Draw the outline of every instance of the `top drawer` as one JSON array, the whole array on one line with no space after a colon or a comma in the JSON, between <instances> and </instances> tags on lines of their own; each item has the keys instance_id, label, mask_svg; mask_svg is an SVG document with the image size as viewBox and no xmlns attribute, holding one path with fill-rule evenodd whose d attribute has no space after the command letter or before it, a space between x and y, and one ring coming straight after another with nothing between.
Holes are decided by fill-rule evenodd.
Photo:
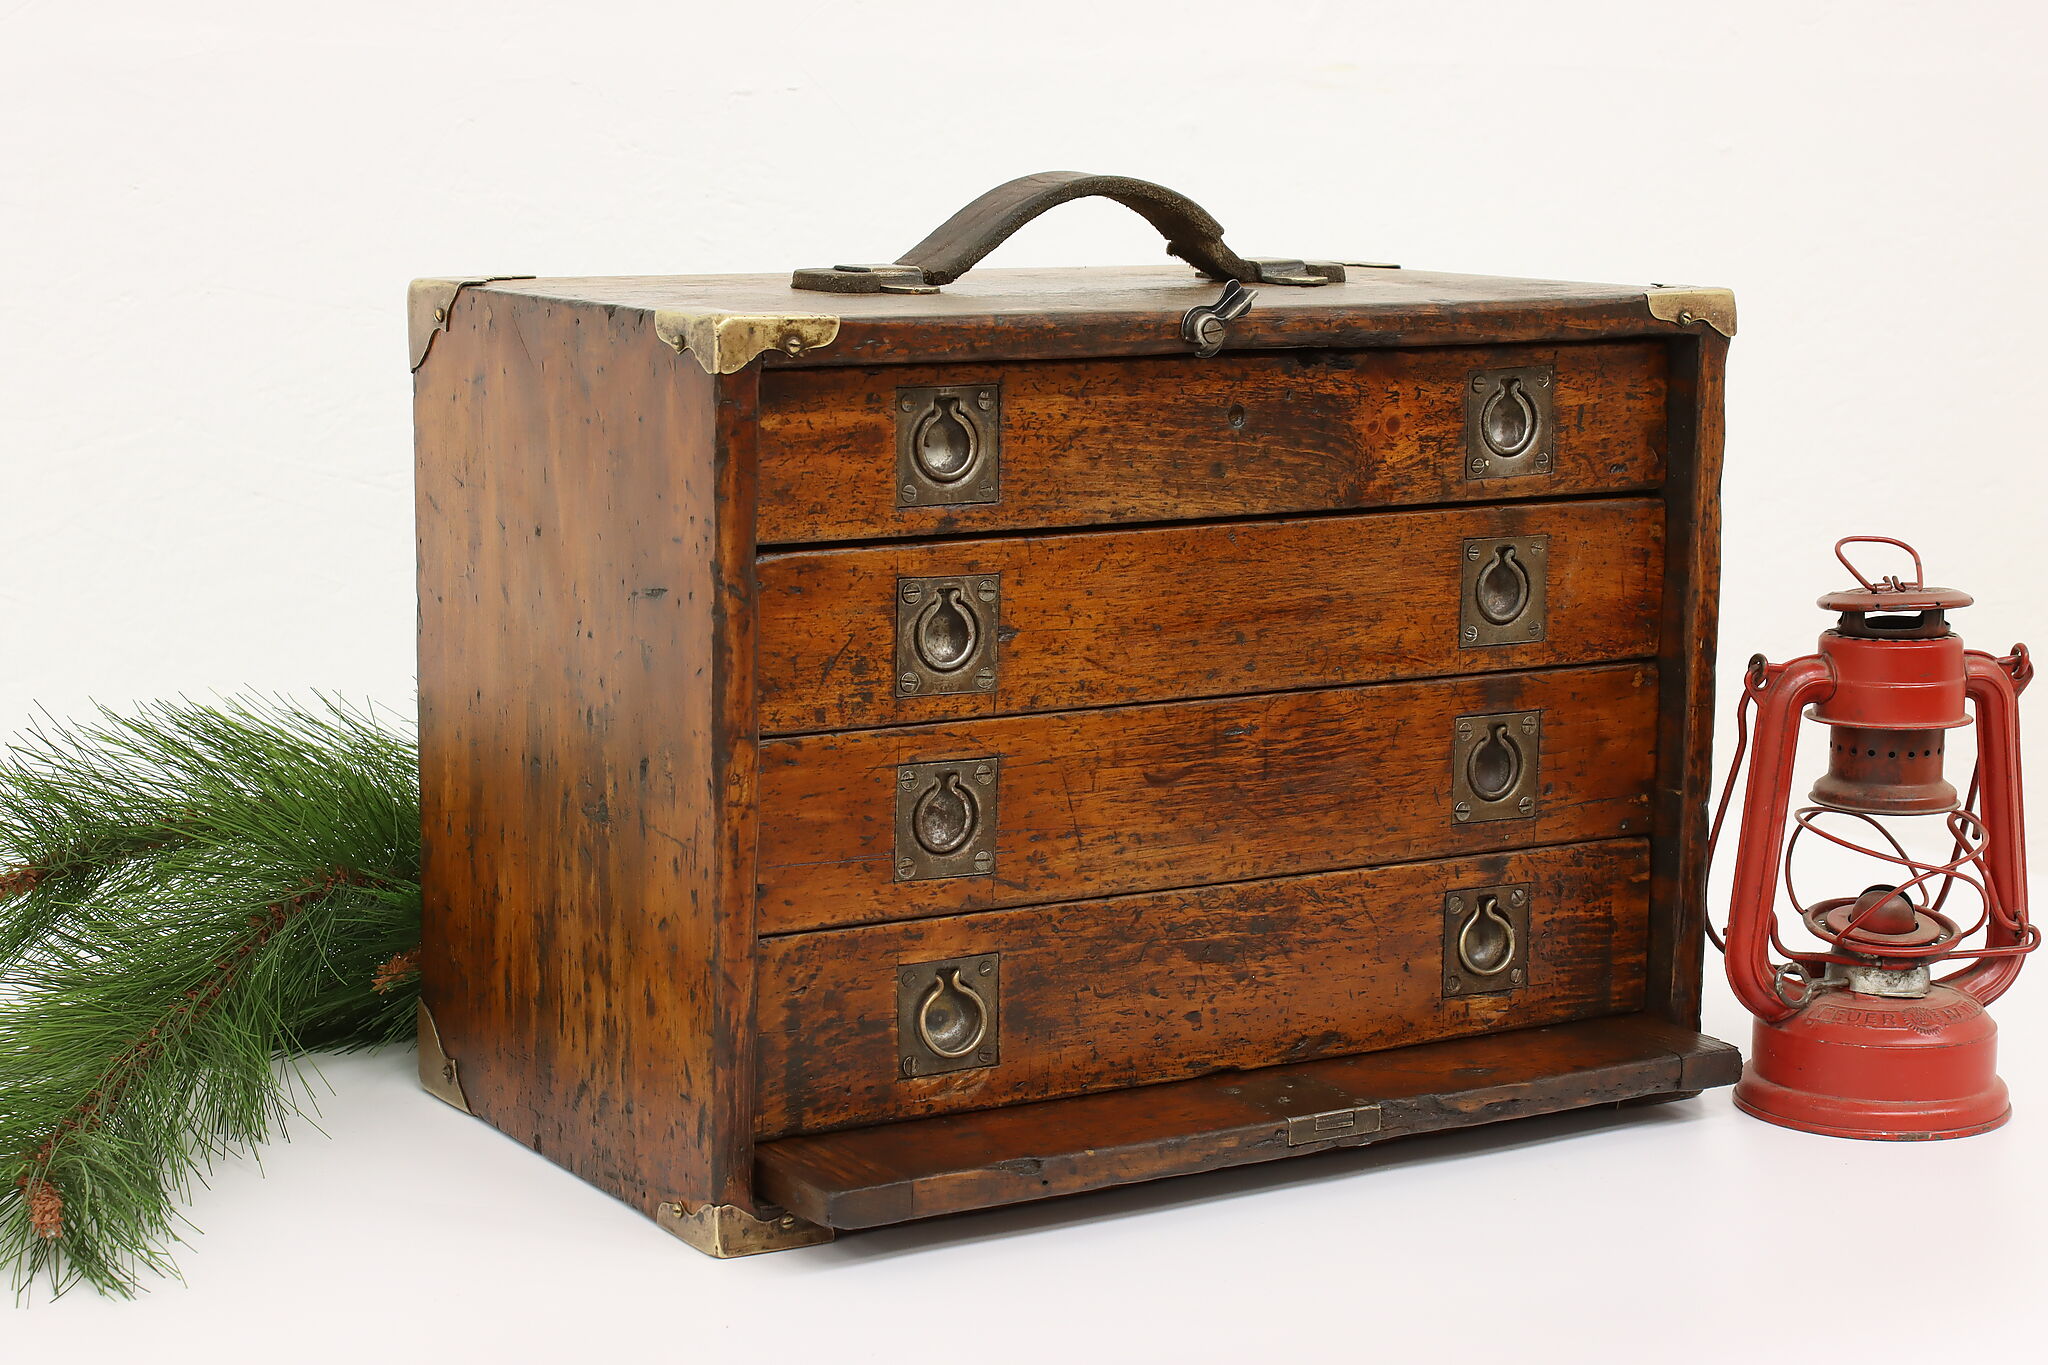
<instances>
[{"instance_id":1,"label":"top drawer","mask_svg":"<svg viewBox=\"0 0 2048 1365\"><path fill-rule=\"evenodd\" d=\"M1667 357L1659 341L1622 341L1562 345L1325 352L847 370L769 370L762 379L758 540L767 544L900 538L962 532L1190 519L1648 489L1663 479Z\"/></svg>"}]
</instances>

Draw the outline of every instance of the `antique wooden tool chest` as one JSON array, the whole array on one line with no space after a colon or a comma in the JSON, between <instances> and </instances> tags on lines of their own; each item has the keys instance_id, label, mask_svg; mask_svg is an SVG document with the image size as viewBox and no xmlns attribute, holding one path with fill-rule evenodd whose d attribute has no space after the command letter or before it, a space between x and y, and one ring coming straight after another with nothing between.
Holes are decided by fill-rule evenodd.
<instances>
[{"instance_id":1,"label":"antique wooden tool chest","mask_svg":"<svg viewBox=\"0 0 2048 1365\"><path fill-rule=\"evenodd\" d=\"M720 1256L800 1245L859 1228L1582 1106L1685 1095L1736 1079L1737 1055L1698 1027L1724 354L1735 313L1725 290L1561 283L1235 255L1199 207L1146 182L1058 173L992 190L896 263L747 277L428 280L413 286L427 907L421 1073L429 1088ZM1183 262L1143 268L963 271L1036 212L1088 193L1142 212Z\"/></svg>"}]
</instances>

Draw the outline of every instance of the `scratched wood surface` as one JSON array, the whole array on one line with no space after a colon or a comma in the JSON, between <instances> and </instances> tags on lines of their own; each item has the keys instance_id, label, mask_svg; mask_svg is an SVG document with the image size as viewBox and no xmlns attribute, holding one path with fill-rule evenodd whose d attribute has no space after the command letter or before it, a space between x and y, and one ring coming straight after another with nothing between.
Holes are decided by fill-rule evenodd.
<instances>
[{"instance_id":1,"label":"scratched wood surface","mask_svg":"<svg viewBox=\"0 0 2048 1365\"><path fill-rule=\"evenodd\" d=\"M484 287L490 292L588 303L605 312L712 314L830 316L840 323L832 343L792 357L770 350L761 363L768 369L1187 353L1179 323L1189 307L1215 302L1220 288L1178 263L1142 266L973 270L937 295L835 294L792 289L789 275L583 277L501 281ZM1346 282L1311 288L1264 287L1253 309L1230 325L1229 350L1268 348L1365 348L1562 341L1626 336L1683 337L1702 326L1659 321L1651 312L1646 286L1550 281L1431 271L1355 268Z\"/></svg>"},{"instance_id":2,"label":"scratched wood surface","mask_svg":"<svg viewBox=\"0 0 2048 1365\"><path fill-rule=\"evenodd\" d=\"M750 1198L751 810L723 798L753 785L749 612L751 375L725 382L722 404L703 370L646 335L640 321L479 291L464 296L417 379L421 753L424 812L424 994L474 1113L547 1157L648 1212L663 1200L720 1201Z\"/></svg>"},{"instance_id":3,"label":"scratched wood surface","mask_svg":"<svg viewBox=\"0 0 2048 1365\"><path fill-rule=\"evenodd\" d=\"M1657 650L1663 568L1662 505L1648 499L1502 505L771 554L759 560L759 675L763 734L821 731L935 720L1648 657ZM895 665L897 579L965 574L999 579L997 680L993 691L899 696ZM1541 636L1521 643L1467 649L1459 639L1466 540L1548 535L1548 627Z\"/></svg>"},{"instance_id":4,"label":"scratched wood surface","mask_svg":"<svg viewBox=\"0 0 2048 1365\"><path fill-rule=\"evenodd\" d=\"M764 1195L810 1221L841 1228L860 1228L1089 1191L1117 1185L1461 1128L1596 1104L1616 1104L1674 1096L1735 1082L1742 1066L1737 1049L1645 1013L1560 1024L1244 1072L1226 1072L1155 1086L782 1139L758 1148L759 1181ZM1290 1143L1291 1118L1369 1104L1377 1126L1354 1136Z\"/></svg>"},{"instance_id":5,"label":"scratched wood surface","mask_svg":"<svg viewBox=\"0 0 2048 1365\"><path fill-rule=\"evenodd\" d=\"M1007 1104L1168 1080L1226 1068L1260 1067L1642 1008L1649 851L1644 840L1624 839L1386 867L788 936L763 941L759 1001L759 1132L767 1137ZM897 970L906 964L988 953L1000 954L999 1063L944 1075L904 1078L898 1064ZM1444 996L1442 974L1446 892L1510 882L1531 884L1529 984L1499 995Z\"/></svg>"},{"instance_id":6,"label":"scratched wood surface","mask_svg":"<svg viewBox=\"0 0 2048 1365\"><path fill-rule=\"evenodd\" d=\"M1654 770L1657 676L1654 665L1636 664L1133 707L764 741L760 774L759 931L765 934L1468 852L1647 832ZM997 758L995 856L993 875L896 881L895 815L899 764ZM1458 823L1452 808L1453 739L1459 716L1541 711L1538 808L1532 818Z\"/></svg>"},{"instance_id":7,"label":"scratched wood surface","mask_svg":"<svg viewBox=\"0 0 2048 1365\"><path fill-rule=\"evenodd\" d=\"M1433 503L1523 499L1652 488L1662 478L1665 426L1666 345L1646 340L1557 346L1291 353L1087 362L772 372L763 381L759 537L765 543L870 539ZM986 385L1000 393L1000 497L994 504L898 507L895 396L900 387ZM1550 472L1507 478L1466 478L1465 420L1469 380L1478 370L1555 365L1555 451Z\"/></svg>"}]
</instances>

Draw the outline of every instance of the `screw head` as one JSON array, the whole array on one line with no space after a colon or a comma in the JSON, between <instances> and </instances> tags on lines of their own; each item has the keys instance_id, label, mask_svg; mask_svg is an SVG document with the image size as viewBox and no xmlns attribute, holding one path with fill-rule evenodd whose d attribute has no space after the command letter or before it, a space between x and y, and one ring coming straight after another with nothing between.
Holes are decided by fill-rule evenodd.
<instances>
[{"instance_id":1,"label":"screw head","mask_svg":"<svg viewBox=\"0 0 2048 1365\"><path fill-rule=\"evenodd\" d=\"M1544 632L1544 628L1541 622L1537 622L1530 625L1528 633L1533 638L1541 637Z\"/></svg>"},{"instance_id":2,"label":"screw head","mask_svg":"<svg viewBox=\"0 0 2048 1365\"><path fill-rule=\"evenodd\" d=\"M1519 888L1513 888L1510 893L1510 904L1518 906L1527 900L1527 893L1525 889Z\"/></svg>"},{"instance_id":3,"label":"screw head","mask_svg":"<svg viewBox=\"0 0 2048 1365\"><path fill-rule=\"evenodd\" d=\"M1465 552L1467 560L1476 561L1481 558L1481 547L1477 545L1468 545Z\"/></svg>"},{"instance_id":4,"label":"screw head","mask_svg":"<svg viewBox=\"0 0 2048 1365\"><path fill-rule=\"evenodd\" d=\"M906 582L900 589L901 600L907 604L914 604L922 600L923 592L923 586L916 582Z\"/></svg>"},{"instance_id":5,"label":"screw head","mask_svg":"<svg viewBox=\"0 0 2048 1365\"><path fill-rule=\"evenodd\" d=\"M1454 816L1456 820L1461 822L1468 821L1471 815L1471 808L1469 803L1460 801L1454 807Z\"/></svg>"},{"instance_id":6,"label":"screw head","mask_svg":"<svg viewBox=\"0 0 2048 1365\"><path fill-rule=\"evenodd\" d=\"M896 870L899 877L909 878L915 871L915 863L908 859L902 859L896 865Z\"/></svg>"},{"instance_id":7,"label":"screw head","mask_svg":"<svg viewBox=\"0 0 2048 1365\"><path fill-rule=\"evenodd\" d=\"M1524 974L1520 968L1511 969L1510 975L1510 979L1513 984L1519 985L1522 983Z\"/></svg>"},{"instance_id":8,"label":"screw head","mask_svg":"<svg viewBox=\"0 0 2048 1365\"><path fill-rule=\"evenodd\" d=\"M991 390L982 390L977 395L976 402L978 407L984 411L991 410L995 403L995 393Z\"/></svg>"},{"instance_id":9,"label":"screw head","mask_svg":"<svg viewBox=\"0 0 2048 1365\"><path fill-rule=\"evenodd\" d=\"M1455 993L1462 989L1462 983L1459 977L1452 976L1446 979L1445 988L1447 992Z\"/></svg>"},{"instance_id":10,"label":"screw head","mask_svg":"<svg viewBox=\"0 0 2048 1365\"><path fill-rule=\"evenodd\" d=\"M981 690L992 690L996 683L996 674L992 668L983 668L977 672L975 678L976 686Z\"/></svg>"},{"instance_id":11,"label":"screw head","mask_svg":"<svg viewBox=\"0 0 2048 1365\"><path fill-rule=\"evenodd\" d=\"M976 853L974 857L974 862L977 867L984 868L992 866L993 860L993 853L984 850Z\"/></svg>"},{"instance_id":12,"label":"screw head","mask_svg":"<svg viewBox=\"0 0 2048 1365\"><path fill-rule=\"evenodd\" d=\"M977 1060L983 1064L992 1064L995 1060L995 1052L991 1049L982 1049L977 1054Z\"/></svg>"},{"instance_id":13,"label":"screw head","mask_svg":"<svg viewBox=\"0 0 2048 1365\"><path fill-rule=\"evenodd\" d=\"M1447 901L1446 905L1447 913L1456 914L1464 910L1464 903L1461 896L1452 896Z\"/></svg>"},{"instance_id":14,"label":"screw head","mask_svg":"<svg viewBox=\"0 0 2048 1365\"><path fill-rule=\"evenodd\" d=\"M1525 796L1518 801L1518 808L1524 815L1533 813L1534 807L1533 797Z\"/></svg>"},{"instance_id":15,"label":"screw head","mask_svg":"<svg viewBox=\"0 0 2048 1365\"><path fill-rule=\"evenodd\" d=\"M984 976L992 974L995 968L995 962L991 959L983 959L978 965L977 970L979 974Z\"/></svg>"},{"instance_id":16,"label":"screw head","mask_svg":"<svg viewBox=\"0 0 2048 1365\"><path fill-rule=\"evenodd\" d=\"M901 500L905 502L915 502L918 498L918 490L915 485L905 483L900 490Z\"/></svg>"},{"instance_id":17,"label":"screw head","mask_svg":"<svg viewBox=\"0 0 2048 1365\"><path fill-rule=\"evenodd\" d=\"M904 1056L901 1064L903 1074L907 1077L915 1076L918 1068L916 1057Z\"/></svg>"},{"instance_id":18,"label":"screw head","mask_svg":"<svg viewBox=\"0 0 2048 1365\"><path fill-rule=\"evenodd\" d=\"M1463 628L1461 633L1464 640L1468 642L1472 642L1477 640L1479 632L1476 626L1468 625Z\"/></svg>"},{"instance_id":19,"label":"screw head","mask_svg":"<svg viewBox=\"0 0 2048 1365\"><path fill-rule=\"evenodd\" d=\"M908 398L904 398L899 401L899 410L905 413L909 413L913 411L915 406L914 401Z\"/></svg>"},{"instance_id":20,"label":"screw head","mask_svg":"<svg viewBox=\"0 0 2048 1365\"><path fill-rule=\"evenodd\" d=\"M981 580L977 585L976 592L980 600L986 602L992 601L996 598L998 591L998 582L995 578Z\"/></svg>"},{"instance_id":21,"label":"screw head","mask_svg":"<svg viewBox=\"0 0 2048 1365\"><path fill-rule=\"evenodd\" d=\"M993 771L990 764L985 763L978 765L975 774L976 779L984 785L988 785L993 779Z\"/></svg>"},{"instance_id":22,"label":"screw head","mask_svg":"<svg viewBox=\"0 0 2048 1365\"><path fill-rule=\"evenodd\" d=\"M1475 375L1471 381L1471 387L1476 392L1483 392L1487 386L1487 378L1483 375Z\"/></svg>"},{"instance_id":23,"label":"screw head","mask_svg":"<svg viewBox=\"0 0 2048 1365\"><path fill-rule=\"evenodd\" d=\"M920 681L915 673L904 673L899 680L899 690L906 693L914 693L919 689Z\"/></svg>"}]
</instances>

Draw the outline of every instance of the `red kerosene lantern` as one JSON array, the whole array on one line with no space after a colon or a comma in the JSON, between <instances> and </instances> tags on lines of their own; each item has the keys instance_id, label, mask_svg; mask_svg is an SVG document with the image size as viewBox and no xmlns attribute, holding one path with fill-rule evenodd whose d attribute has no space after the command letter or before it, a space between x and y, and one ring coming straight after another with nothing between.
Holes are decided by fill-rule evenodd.
<instances>
[{"instance_id":1,"label":"red kerosene lantern","mask_svg":"<svg viewBox=\"0 0 2048 1365\"><path fill-rule=\"evenodd\" d=\"M1739 1108L1775 1124L1835 1136L1886 1139L1962 1137L1998 1127L2010 1114L2006 1087L1995 1073L1995 1027L1983 1008L2007 989L2041 936L2027 916L2017 697L2033 674L2024 645L2002 658L1964 648L1945 614L1974 600L1960 591L1926 587L1917 551L1890 537L1846 537L1835 554L1861 586L1818 599L1840 622L1820 637L1819 653L1779 665L1753 657L1738 712L1738 748L1713 826L1716 837L1742 763L1749 708L1756 708L1755 746L1738 849L1725 951L1728 980L1756 1019L1751 1057L1734 1095ZM1792 886L1792 854L1807 833L1887 866L1888 882L1803 906ZM1811 705L1810 719L1831 728L1829 770L1810 790L1811 805L1789 812L1800 713ZM1913 556L1914 579L1866 580L1842 551L1858 541L1896 546ZM1976 712L1978 765L1965 800L1942 775L1946 735L1972 722L1964 701ZM1890 817L1938 818L1951 853L1944 862L1912 856L1884 820ZM1789 949L1779 937L1775 909L1781 860L1790 901L1822 949ZM1982 907L1968 928L1941 911L1959 885ZM1846 838L1844 826L1874 829L1883 844ZM1968 966L1936 980L1935 963L1967 961Z\"/></svg>"}]
</instances>

